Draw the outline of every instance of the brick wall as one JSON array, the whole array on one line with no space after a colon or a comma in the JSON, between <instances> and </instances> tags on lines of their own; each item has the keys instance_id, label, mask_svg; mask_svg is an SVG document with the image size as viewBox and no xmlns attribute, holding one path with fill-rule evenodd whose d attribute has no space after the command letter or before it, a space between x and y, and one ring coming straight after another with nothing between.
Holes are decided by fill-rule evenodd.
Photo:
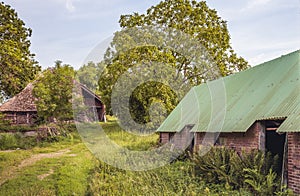
<instances>
[{"instance_id":1,"label":"brick wall","mask_svg":"<svg viewBox=\"0 0 300 196\"><path fill-rule=\"evenodd\" d=\"M174 134L171 138L171 142L174 146L177 149L184 150L188 148L190 149L193 147L189 147L191 145L194 133L190 132L190 129L186 128L184 128L181 132Z\"/></svg>"},{"instance_id":2,"label":"brick wall","mask_svg":"<svg viewBox=\"0 0 300 196\"><path fill-rule=\"evenodd\" d=\"M166 132L161 132L160 135L160 142L161 144L165 144L169 142L169 137L170 133Z\"/></svg>"},{"instance_id":3,"label":"brick wall","mask_svg":"<svg viewBox=\"0 0 300 196\"><path fill-rule=\"evenodd\" d=\"M242 150L249 151L253 149L261 149L265 147L260 145L264 142L260 142L263 138L260 136L264 136L264 129L263 125L259 122L255 122L246 132L237 133L220 133L219 138L219 145L225 146L234 149L238 152L241 152ZM197 133L195 140L196 140L196 149L199 149L199 145L200 146L206 143L212 144L213 142L212 143L213 134L209 135L208 135L204 133ZM208 142L203 140L205 136L205 140L208 140Z\"/></svg>"},{"instance_id":4,"label":"brick wall","mask_svg":"<svg viewBox=\"0 0 300 196\"><path fill-rule=\"evenodd\" d=\"M261 123L259 122L255 122L246 132L240 133L222 133L220 134L220 138L224 137L224 139L225 144L223 145L233 149L234 149L238 152L239 152L243 151L241 150L250 151L254 149L261 149L260 142L261 134L264 128L263 128Z\"/></svg>"},{"instance_id":5,"label":"brick wall","mask_svg":"<svg viewBox=\"0 0 300 196\"><path fill-rule=\"evenodd\" d=\"M288 166L287 164L288 172L288 187L293 190L296 195L300 195L300 133L289 133L287 134L288 138Z\"/></svg>"},{"instance_id":6,"label":"brick wall","mask_svg":"<svg viewBox=\"0 0 300 196\"><path fill-rule=\"evenodd\" d=\"M183 131L179 132L161 132L160 135L160 142L161 144L165 144L169 142L173 145L173 147L177 149L184 150L188 147L190 148L192 147L189 147L192 142L193 137L193 133L189 132L189 130L187 129L183 129Z\"/></svg>"}]
</instances>

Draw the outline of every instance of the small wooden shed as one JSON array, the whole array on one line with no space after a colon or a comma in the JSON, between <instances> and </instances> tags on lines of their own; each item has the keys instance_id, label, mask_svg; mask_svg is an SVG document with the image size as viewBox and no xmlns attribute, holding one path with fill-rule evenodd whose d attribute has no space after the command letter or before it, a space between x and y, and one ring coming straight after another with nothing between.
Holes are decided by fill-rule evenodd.
<instances>
[{"instance_id":1,"label":"small wooden shed","mask_svg":"<svg viewBox=\"0 0 300 196\"><path fill-rule=\"evenodd\" d=\"M9 122L13 125L32 125L34 124L37 117L37 109L35 103L35 99L33 95L32 94L33 87L32 83L29 83L20 93L10 99L6 102L0 106L0 112L4 114L5 114L5 119L11 121Z\"/></svg>"}]
</instances>

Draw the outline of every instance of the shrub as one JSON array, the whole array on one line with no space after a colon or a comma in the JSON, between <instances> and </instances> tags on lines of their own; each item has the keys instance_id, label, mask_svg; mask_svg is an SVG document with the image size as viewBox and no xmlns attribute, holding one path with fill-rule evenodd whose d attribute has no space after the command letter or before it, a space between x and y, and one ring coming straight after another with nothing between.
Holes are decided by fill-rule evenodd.
<instances>
[{"instance_id":1,"label":"shrub","mask_svg":"<svg viewBox=\"0 0 300 196\"><path fill-rule=\"evenodd\" d=\"M4 124L0 124L0 131L4 131L5 133L5 131L18 132L23 132L36 130L37 128L36 126L22 125L15 125L11 126L13 125Z\"/></svg>"},{"instance_id":2,"label":"shrub","mask_svg":"<svg viewBox=\"0 0 300 196\"><path fill-rule=\"evenodd\" d=\"M29 129L29 126L7 126L7 130L16 130L13 132L0 133L0 150L13 150L18 148L23 149L30 149L36 146L44 146L49 144L53 142L57 142L66 140L69 141L74 142L74 140L80 140L80 138L76 132L74 132L74 129L75 125L73 124L69 124L66 129L62 130L58 127L54 127L53 131L48 131L47 133L43 134L38 134L35 136L24 136L24 132L26 132L26 129L30 130L34 130L32 127Z\"/></svg>"},{"instance_id":3,"label":"shrub","mask_svg":"<svg viewBox=\"0 0 300 196\"><path fill-rule=\"evenodd\" d=\"M5 150L15 148L19 147L18 146L18 140L15 134L7 133L3 133L1 134L0 135L0 148L1 150Z\"/></svg>"},{"instance_id":4,"label":"shrub","mask_svg":"<svg viewBox=\"0 0 300 196\"><path fill-rule=\"evenodd\" d=\"M1 133L0 136L0 149L3 150L18 149L16 148L25 149L29 149L37 145L37 142L36 137L25 137L21 134L23 133Z\"/></svg>"},{"instance_id":5,"label":"shrub","mask_svg":"<svg viewBox=\"0 0 300 196\"><path fill-rule=\"evenodd\" d=\"M242 152L241 155L237 154L234 150L226 148L214 147L206 155L202 156L195 154L192 159L195 165L195 174L207 183L212 184L223 184L225 188L238 190L239 189L246 189L257 195L274 195L274 193L279 191L280 187L279 179L276 173L274 172L278 166L278 156L272 157L270 153L266 153L256 150L249 152Z\"/></svg>"}]
</instances>

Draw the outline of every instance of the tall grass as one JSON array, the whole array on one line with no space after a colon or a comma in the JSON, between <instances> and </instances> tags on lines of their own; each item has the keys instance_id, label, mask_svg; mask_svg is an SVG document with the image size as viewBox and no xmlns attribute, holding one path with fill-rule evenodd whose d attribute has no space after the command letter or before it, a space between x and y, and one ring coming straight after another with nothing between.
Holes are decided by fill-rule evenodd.
<instances>
[{"instance_id":1,"label":"tall grass","mask_svg":"<svg viewBox=\"0 0 300 196\"><path fill-rule=\"evenodd\" d=\"M89 195L263 195L291 195L290 191L280 191L280 184L274 171L276 168L276 159L259 151L254 151L248 154L244 153L242 158L235 151L224 148L213 148L206 156L200 156L194 154L192 159L186 158L186 155L184 160L179 159L166 166L149 171L133 172L135 171L126 171L112 167L102 162L98 162L91 177L88 192ZM115 122L104 125L107 135L118 144L133 150L145 150L156 147L158 138L157 134L145 138L136 136L123 131Z\"/></svg>"},{"instance_id":2,"label":"tall grass","mask_svg":"<svg viewBox=\"0 0 300 196\"><path fill-rule=\"evenodd\" d=\"M88 195L246 195L251 195L244 191L225 190L223 186L217 187L209 186L194 174L194 167L192 162L188 161L184 162L178 161L169 165L149 171L142 171L138 172L130 171L126 171L114 168L104 163L99 162L91 178L88 190Z\"/></svg>"},{"instance_id":3,"label":"tall grass","mask_svg":"<svg viewBox=\"0 0 300 196\"><path fill-rule=\"evenodd\" d=\"M158 145L159 134L155 133L148 135L139 135L131 133L125 131L117 124L116 120L110 120L110 122L106 123L101 123L101 125L109 139L116 143L117 144L130 150L139 150L141 151L148 150L151 148L153 148Z\"/></svg>"},{"instance_id":4,"label":"tall grass","mask_svg":"<svg viewBox=\"0 0 300 196\"><path fill-rule=\"evenodd\" d=\"M243 190L233 190L227 189L222 185L218 186L214 185L212 186L208 184L196 175L194 162L188 159L178 160L166 166L152 170L146 171L127 171L116 168L100 161L99 160L90 178L90 181L87 195L245 195L250 194ZM131 150L148 150L157 147L159 135L155 134L147 136L140 136L129 133L122 130L114 120L105 124L101 124L109 138L119 145L127 148Z\"/></svg>"}]
</instances>

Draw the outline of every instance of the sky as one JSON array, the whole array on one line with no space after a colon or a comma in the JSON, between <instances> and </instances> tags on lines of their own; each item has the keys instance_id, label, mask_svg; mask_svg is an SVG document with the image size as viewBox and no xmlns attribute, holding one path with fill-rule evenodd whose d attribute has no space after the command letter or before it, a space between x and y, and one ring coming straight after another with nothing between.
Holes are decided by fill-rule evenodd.
<instances>
[{"instance_id":1,"label":"sky","mask_svg":"<svg viewBox=\"0 0 300 196\"><path fill-rule=\"evenodd\" d=\"M159 0L111 0L109 1L99 0L4 0L5 3L11 5L17 12L20 18L25 22L26 26L33 30L33 34L31 38L31 50L36 56L36 60L45 68L52 66L56 60L61 60L65 63L70 64L77 68L83 65L87 57L93 49L120 29L118 23L120 15L125 14L131 14L135 12L141 13L145 13L148 8L159 3ZM300 50L300 0L245 0L241 1L233 0L206 0L209 7L215 9L222 18L228 22L228 27L231 38L231 44L233 48L238 55L243 57L253 66L267 61L296 50Z\"/></svg>"}]
</instances>

